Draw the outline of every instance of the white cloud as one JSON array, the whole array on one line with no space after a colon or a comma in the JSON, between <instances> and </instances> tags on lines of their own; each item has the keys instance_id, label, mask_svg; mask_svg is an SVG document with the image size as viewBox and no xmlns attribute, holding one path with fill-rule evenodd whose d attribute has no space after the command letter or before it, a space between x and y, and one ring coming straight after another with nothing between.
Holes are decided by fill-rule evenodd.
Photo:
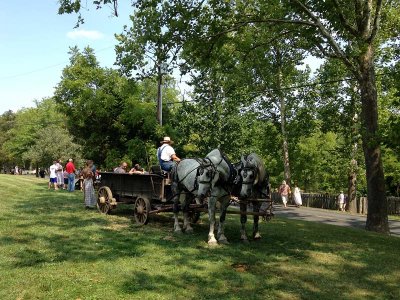
<instances>
[{"instance_id":1,"label":"white cloud","mask_svg":"<svg viewBox=\"0 0 400 300\"><path fill-rule=\"evenodd\" d=\"M86 39L95 40L102 39L104 36L101 32L92 30L88 30L81 29L77 30L71 31L67 33L67 37L71 39Z\"/></svg>"}]
</instances>

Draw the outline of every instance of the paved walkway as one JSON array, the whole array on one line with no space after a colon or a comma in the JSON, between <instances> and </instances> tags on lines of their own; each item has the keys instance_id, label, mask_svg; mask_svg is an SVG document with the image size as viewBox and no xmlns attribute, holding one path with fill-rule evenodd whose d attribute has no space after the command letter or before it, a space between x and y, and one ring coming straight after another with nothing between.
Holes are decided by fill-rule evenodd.
<instances>
[{"instance_id":1,"label":"paved walkway","mask_svg":"<svg viewBox=\"0 0 400 300\"><path fill-rule=\"evenodd\" d=\"M364 229L366 221L366 216L362 215L351 214L347 212L342 212L330 210L304 207L298 208L294 206L290 206L285 209L282 205L274 204L274 213L276 216L280 216L292 219L317 222L334 225L341 226L345 226L359 228ZM400 221L389 221L389 226L391 231L391 235L400 237Z\"/></svg>"}]
</instances>

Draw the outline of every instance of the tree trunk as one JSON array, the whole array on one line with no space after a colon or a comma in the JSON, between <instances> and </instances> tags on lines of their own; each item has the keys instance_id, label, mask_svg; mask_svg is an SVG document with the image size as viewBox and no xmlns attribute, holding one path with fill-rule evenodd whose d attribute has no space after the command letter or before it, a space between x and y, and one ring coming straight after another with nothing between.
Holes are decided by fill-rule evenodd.
<instances>
[{"instance_id":1,"label":"tree trunk","mask_svg":"<svg viewBox=\"0 0 400 300\"><path fill-rule=\"evenodd\" d=\"M290 171L289 154L287 138L286 127L285 119L286 111L285 99L281 93L281 92L278 92L279 101L280 117L281 124L282 144L283 155L284 171L284 177L286 182L290 185L291 175ZM282 87L282 74L281 67L282 63L281 54L278 48L276 50L276 59L278 66L277 87L278 91L280 91Z\"/></svg>"},{"instance_id":2,"label":"tree trunk","mask_svg":"<svg viewBox=\"0 0 400 300\"><path fill-rule=\"evenodd\" d=\"M350 212L353 213L357 213L357 206L356 199L357 201L356 194L356 184L357 174L355 171L351 171L348 178L348 201L346 209Z\"/></svg>"},{"instance_id":3,"label":"tree trunk","mask_svg":"<svg viewBox=\"0 0 400 300\"><path fill-rule=\"evenodd\" d=\"M357 196L356 198L357 187L356 185L357 181L358 163L356 159L358 150L358 139L359 131L357 127L358 121L358 116L355 112L352 121L351 140L352 144L350 166L349 170L348 183L348 198L347 205L346 209L352 213L357 213ZM353 102L353 107L355 111L355 106Z\"/></svg>"},{"instance_id":4,"label":"tree trunk","mask_svg":"<svg viewBox=\"0 0 400 300\"><path fill-rule=\"evenodd\" d=\"M374 57L373 48L371 44L366 47L365 53L361 55L359 84L361 93L362 113L362 137L366 168L368 208L366 226L367 230L385 233L389 233L387 210L387 202L385 192L385 186L384 177L378 133L378 119L377 96L375 77L375 71L373 61Z\"/></svg>"}]
</instances>

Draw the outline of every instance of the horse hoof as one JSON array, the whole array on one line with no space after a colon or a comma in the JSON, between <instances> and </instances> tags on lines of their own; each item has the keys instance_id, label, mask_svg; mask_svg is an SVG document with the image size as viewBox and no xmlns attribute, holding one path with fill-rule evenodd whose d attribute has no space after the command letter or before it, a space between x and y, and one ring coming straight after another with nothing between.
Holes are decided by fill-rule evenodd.
<instances>
[{"instance_id":1,"label":"horse hoof","mask_svg":"<svg viewBox=\"0 0 400 300\"><path fill-rule=\"evenodd\" d=\"M213 246L214 246L218 245L218 243L216 239L214 238L212 238L208 240L208 245Z\"/></svg>"},{"instance_id":2,"label":"horse hoof","mask_svg":"<svg viewBox=\"0 0 400 300\"><path fill-rule=\"evenodd\" d=\"M192 227L188 227L185 229L185 233L193 233L193 228Z\"/></svg>"},{"instance_id":3,"label":"horse hoof","mask_svg":"<svg viewBox=\"0 0 400 300\"><path fill-rule=\"evenodd\" d=\"M249 244L249 240L246 238L241 238L241 241L245 244Z\"/></svg>"},{"instance_id":4,"label":"horse hoof","mask_svg":"<svg viewBox=\"0 0 400 300\"><path fill-rule=\"evenodd\" d=\"M174 233L181 234L182 232L181 228L180 227L176 227L174 230Z\"/></svg>"},{"instance_id":5,"label":"horse hoof","mask_svg":"<svg viewBox=\"0 0 400 300\"><path fill-rule=\"evenodd\" d=\"M258 233L257 232L254 236L254 240L258 240L261 239L261 235Z\"/></svg>"},{"instance_id":6,"label":"horse hoof","mask_svg":"<svg viewBox=\"0 0 400 300\"><path fill-rule=\"evenodd\" d=\"M229 244L228 240L225 238L221 238L223 239L219 239L218 242L221 244Z\"/></svg>"}]
</instances>

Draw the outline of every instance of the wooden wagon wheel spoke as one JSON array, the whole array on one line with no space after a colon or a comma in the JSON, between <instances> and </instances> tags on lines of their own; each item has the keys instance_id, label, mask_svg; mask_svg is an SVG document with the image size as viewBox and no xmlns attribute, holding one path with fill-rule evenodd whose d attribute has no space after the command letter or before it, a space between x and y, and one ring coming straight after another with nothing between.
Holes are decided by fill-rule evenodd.
<instances>
[{"instance_id":1,"label":"wooden wagon wheel spoke","mask_svg":"<svg viewBox=\"0 0 400 300\"><path fill-rule=\"evenodd\" d=\"M112 194L112 193L109 187L105 186L101 186L98 191L97 204L98 210L102 213L106 214L111 210Z\"/></svg>"},{"instance_id":2,"label":"wooden wagon wheel spoke","mask_svg":"<svg viewBox=\"0 0 400 300\"><path fill-rule=\"evenodd\" d=\"M149 213L151 209L150 202L148 199L138 197L135 202L134 207L134 213L135 221L139 224L144 225L148 223L149 217Z\"/></svg>"}]
</instances>

